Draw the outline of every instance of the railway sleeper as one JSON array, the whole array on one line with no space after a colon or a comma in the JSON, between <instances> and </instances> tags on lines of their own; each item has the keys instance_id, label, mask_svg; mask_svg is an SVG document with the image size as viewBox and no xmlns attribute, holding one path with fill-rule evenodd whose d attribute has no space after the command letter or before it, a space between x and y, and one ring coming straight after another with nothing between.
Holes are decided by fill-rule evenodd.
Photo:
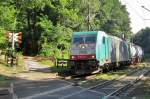
<instances>
[{"instance_id":1,"label":"railway sleeper","mask_svg":"<svg viewBox=\"0 0 150 99\"><path fill-rule=\"evenodd\" d=\"M142 74L137 78L133 81L129 83L115 91L104 97L103 99L106 99L111 96L119 96L120 94L121 93L122 93L127 90L131 87L133 86L138 82L146 75L150 72L148 69L146 72Z\"/></svg>"}]
</instances>

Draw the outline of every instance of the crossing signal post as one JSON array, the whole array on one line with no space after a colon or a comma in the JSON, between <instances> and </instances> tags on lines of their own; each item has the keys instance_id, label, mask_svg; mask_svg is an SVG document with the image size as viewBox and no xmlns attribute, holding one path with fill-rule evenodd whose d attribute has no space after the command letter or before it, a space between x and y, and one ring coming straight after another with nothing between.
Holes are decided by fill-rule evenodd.
<instances>
[{"instance_id":1,"label":"crossing signal post","mask_svg":"<svg viewBox=\"0 0 150 99\"><path fill-rule=\"evenodd\" d=\"M22 32L14 33L8 32L7 31L6 36L8 40L11 44L12 48L7 51L8 52L6 58L7 56L7 61L8 59L7 63L12 65L10 66L13 66L14 62L16 61L16 65L18 62L17 63L18 59L17 56L16 56L14 51L15 47L15 42L17 42L19 44L23 43L22 42Z\"/></svg>"},{"instance_id":2,"label":"crossing signal post","mask_svg":"<svg viewBox=\"0 0 150 99\"><path fill-rule=\"evenodd\" d=\"M14 43L15 45L14 37L14 33L12 33L8 31L6 34L6 38L9 40L7 41L13 43L11 44L12 46L12 50L14 50Z\"/></svg>"},{"instance_id":3,"label":"crossing signal post","mask_svg":"<svg viewBox=\"0 0 150 99\"><path fill-rule=\"evenodd\" d=\"M15 41L16 42L20 44L22 43L22 32L14 33L8 32L7 31L6 36L8 40L8 41L12 43L12 49L14 50Z\"/></svg>"},{"instance_id":4,"label":"crossing signal post","mask_svg":"<svg viewBox=\"0 0 150 99\"><path fill-rule=\"evenodd\" d=\"M22 42L22 32L19 32L15 34L15 38L14 39L16 43L17 41L20 45Z\"/></svg>"}]
</instances>

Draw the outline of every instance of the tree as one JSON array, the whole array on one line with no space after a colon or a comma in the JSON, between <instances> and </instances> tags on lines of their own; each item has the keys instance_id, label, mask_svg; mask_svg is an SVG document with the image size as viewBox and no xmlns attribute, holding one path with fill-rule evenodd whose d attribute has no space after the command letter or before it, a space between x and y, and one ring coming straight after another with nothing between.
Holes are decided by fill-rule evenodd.
<instances>
[{"instance_id":1,"label":"tree","mask_svg":"<svg viewBox=\"0 0 150 99\"><path fill-rule=\"evenodd\" d=\"M124 5L120 5L122 4L117 0L101 0L102 5L101 7L101 11L102 15L98 17L102 18L100 19L101 23L101 29L107 32L112 35L114 35L119 37L123 34L121 33L124 33L126 38L132 37L131 36L130 20L128 15L129 15Z\"/></svg>"},{"instance_id":2,"label":"tree","mask_svg":"<svg viewBox=\"0 0 150 99\"><path fill-rule=\"evenodd\" d=\"M12 3L10 2L12 1L8 2L4 1L0 1L0 48L6 48L7 44L6 37L6 33L7 31L11 31L15 30L16 26L16 15L17 9L16 11L15 6L11 5L8 4ZM10 5L8 6L6 5Z\"/></svg>"},{"instance_id":3,"label":"tree","mask_svg":"<svg viewBox=\"0 0 150 99\"><path fill-rule=\"evenodd\" d=\"M125 6L121 4L119 0L1 0L0 3L0 27L2 31L0 35L4 35L4 31L12 30L16 30L16 32L23 32L23 40L22 49L24 49L25 54L35 54L35 55L39 53L40 49L44 48L47 49L53 48L55 49L57 44L60 43L65 43L65 46L69 47L71 37L71 33L74 31L105 31L105 32L110 34L111 35L120 36L123 32L128 39L131 35L130 21ZM3 39L4 38L0 38L2 41Z\"/></svg>"},{"instance_id":4,"label":"tree","mask_svg":"<svg viewBox=\"0 0 150 99\"><path fill-rule=\"evenodd\" d=\"M146 53L149 53L150 51L150 47L146 45L149 45L150 43L150 28L149 27L145 27L147 28L141 30L134 36L133 41L135 44L139 45L143 48Z\"/></svg>"}]
</instances>

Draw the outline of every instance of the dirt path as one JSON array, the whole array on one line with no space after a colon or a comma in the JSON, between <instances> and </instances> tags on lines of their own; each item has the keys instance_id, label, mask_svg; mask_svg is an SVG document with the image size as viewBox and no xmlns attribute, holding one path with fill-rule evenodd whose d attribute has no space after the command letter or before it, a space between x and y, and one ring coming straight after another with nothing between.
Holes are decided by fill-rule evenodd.
<instances>
[{"instance_id":1,"label":"dirt path","mask_svg":"<svg viewBox=\"0 0 150 99\"><path fill-rule=\"evenodd\" d=\"M28 57L26 58L25 59L25 71L21 73L15 75L16 78L22 80L39 80L53 78L57 78L57 73L53 72L52 71L50 67L48 66L39 64L35 59L34 61L32 57Z\"/></svg>"}]
</instances>

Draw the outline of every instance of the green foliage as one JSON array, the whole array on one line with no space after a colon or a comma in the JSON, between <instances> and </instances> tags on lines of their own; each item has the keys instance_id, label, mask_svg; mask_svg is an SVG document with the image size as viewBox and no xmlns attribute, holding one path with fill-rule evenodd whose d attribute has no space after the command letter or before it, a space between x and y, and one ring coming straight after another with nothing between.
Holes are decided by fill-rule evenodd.
<instances>
[{"instance_id":1,"label":"green foliage","mask_svg":"<svg viewBox=\"0 0 150 99\"><path fill-rule=\"evenodd\" d=\"M134 43L139 45L143 48L146 53L150 53L150 46L148 46L150 43L150 28L147 27L147 28L141 30L134 36L133 41Z\"/></svg>"},{"instance_id":2,"label":"green foliage","mask_svg":"<svg viewBox=\"0 0 150 99\"><path fill-rule=\"evenodd\" d=\"M0 47L1 49L6 48L7 44L6 37L6 32L12 30L16 29L15 28L15 26L16 12L15 7L11 5L7 6L10 2L2 1L0 1Z\"/></svg>"},{"instance_id":3,"label":"green foliage","mask_svg":"<svg viewBox=\"0 0 150 99\"><path fill-rule=\"evenodd\" d=\"M48 21L48 17L46 16L42 18L41 17L39 24L41 26L42 30L42 34L40 39L40 43L42 44L40 44L42 49L41 50L43 51L40 51L41 54L45 56L49 56L54 54L54 51L58 50L57 49L57 45L62 43L66 45L68 47L69 44L68 44L71 40L70 41L71 35L71 31L72 33L71 29L65 27L60 25L61 24L55 25L57 26L52 25L52 23L49 19Z\"/></svg>"},{"instance_id":4,"label":"green foliage","mask_svg":"<svg viewBox=\"0 0 150 99\"><path fill-rule=\"evenodd\" d=\"M0 76L0 87L8 87L10 84L10 80L7 79L9 78L1 75Z\"/></svg>"},{"instance_id":5,"label":"green foliage","mask_svg":"<svg viewBox=\"0 0 150 99\"><path fill-rule=\"evenodd\" d=\"M102 11L103 14L102 19L102 29L107 32L111 34L112 35L114 35L119 37L123 34L121 33L124 33L126 38L128 38L131 36L128 34L131 34L131 29L129 23L130 25L130 21L128 15L128 11L127 13L126 9L124 5L120 5L122 4L117 0L105 0L104 2L103 0Z\"/></svg>"},{"instance_id":6,"label":"green foliage","mask_svg":"<svg viewBox=\"0 0 150 99\"><path fill-rule=\"evenodd\" d=\"M12 30L16 27L14 27L15 23L14 25L15 21L14 21L16 18L16 11L14 7L15 6L6 6L0 5L0 26L4 28L6 30Z\"/></svg>"},{"instance_id":7,"label":"green foliage","mask_svg":"<svg viewBox=\"0 0 150 99\"><path fill-rule=\"evenodd\" d=\"M74 31L88 31L89 26L90 24L90 31L94 30L95 31L100 31L98 30L104 31L112 35L120 36L123 32L127 38L129 38L131 33L130 22L125 6L121 4L119 0L5 0L1 0L0 3L0 29L1 27L0 36L0 43L3 47L6 43L2 42L6 38L3 36L4 32L10 30L10 31L15 30L17 30L15 32L23 31L23 40L22 49L24 49L24 53L27 54L39 54L42 56L48 56L53 55L59 53L59 50L57 49L57 45L62 43L65 44L66 50L64 51L68 52L70 44L71 38L71 33Z\"/></svg>"},{"instance_id":8,"label":"green foliage","mask_svg":"<svg viewBox=\"0 0 150 99\"><path fill-rule=\"evenodd\" d=\"M4 49L6 46L7 45L5 35L4 33L7 32L2 28L0 26L0 49Z\"/></svg>"},{"instance_id":9,"label":"green foliage","mask_svg":"<svg viewBox=\"0 0 150 99\"><path fill-rule=\"evenodd\" d=\"M55 65L54 64L52 61L48 60L41 60L37 62L43 65L46 65L51 67Z\"/></svg>"}]
</instances>

